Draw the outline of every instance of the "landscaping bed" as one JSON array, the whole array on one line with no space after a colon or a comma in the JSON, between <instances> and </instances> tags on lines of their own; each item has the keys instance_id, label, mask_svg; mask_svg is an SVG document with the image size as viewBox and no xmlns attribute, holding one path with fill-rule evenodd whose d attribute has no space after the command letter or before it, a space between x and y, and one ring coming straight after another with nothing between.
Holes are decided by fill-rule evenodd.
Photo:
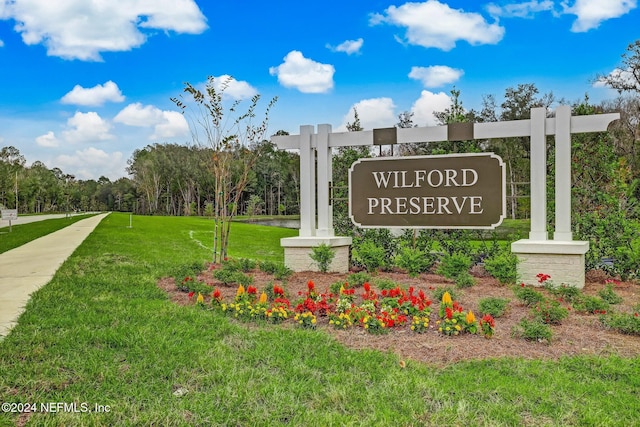
<instances>
[{"instance_id":1,"label":"landscaping bed","mask_svg":"<svg viewBox=\"0 0 640 427\"><path fill-rule=\"evenodd\" d=\"M393 281L405 289L412 287L417 294L421 289L432 302L428 330L423 333L412 332L410 320L402 326L396 326L381 334L373 334L356 325L344 330L336 328L329 324L329 316L318 314L315 328L330 334L347 347L357 349L372 349L396 353L401 360L410 359L437 365L443 365L464 360L506 357L521 357L527 359L557 359L564 356L585 355L618 355L622 357L632 357L640 354L640 337L621 333L604 326L598 317L607 313L597 314L578 312L568 303L560 304L568 310L568 316L559 324L551 325L552 340L528 340L515 336L512 332L523 318L530 318L532 309L516 298L512 286L504 285L480 272L476 271L475 283L472 287L457 289L453 282L435 274L423 274L413 278L398 272L381 272L371 277L372 289L376 290L375 282ZM438 332L438 311L440 302L431 297L440 288L448 288L454 292L456 301L466 310L472 310L479 320L482 314L478 305L483 298L494 297L509 300L505 313L495 319L495 333L489 340L480 334L462 333L456 336L447 336ZM307 290L311 280L318 293L329 293L330 286L337 282L347 283L350 277L346 274L307 272L295 273L284 281L274 280L274 276L255 269L247 273L253 279L251 284L260 293L274 283L282 287L291 303L292 312ZM592 272L581 294L595 296L609 285L623 301L610 307L617 312L634 313L640 302L639 286L631 282L612 281L597 272ZM212 291L217 288L223 301L233 302L238 289L238 285L225 285L213 277L213 273L218 266L212 266L192 280L208 285ZM180 283L185 279L165 278L158 283L178 305L196 305L196 295L190 295ZM278 325L270 325L265 321L245 322L249 325L262 324L266 327L297 327L292 314L289 319ZM355 287L355 304L362 302L363 287ZM204 300L203 308L211 309L211 295L203 294ZM535 288L549 299L558 300L544 288Z\"/></svg>"}]
</instances>

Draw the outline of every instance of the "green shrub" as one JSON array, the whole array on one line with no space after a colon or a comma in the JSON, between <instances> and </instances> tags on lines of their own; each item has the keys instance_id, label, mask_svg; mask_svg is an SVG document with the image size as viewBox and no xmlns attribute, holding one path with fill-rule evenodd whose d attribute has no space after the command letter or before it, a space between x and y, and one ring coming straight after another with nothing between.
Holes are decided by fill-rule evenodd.
<instances>
[{"instance_id":1,"label":"green shrub","mask_svg":"<svg viewBox=\"0 0 640 427\"><path fill-rule=\"evenodd\" d=\"M516 297L527 306L533 306L538 303L543 301L545 298L543 294L529 286L524 286L526 285L522 284L513 287L513 291Z\"/></svg>"},{"instance_id":2,"label":"green shrub","mask_svg":"<svg viewBox=\"0 0 640 427\"><path fill-rule=\"evenodd\" d=\"M469 272L465 271L457 275L455 279L455 283L458 288L466 288L471 287L475 284L475 280Z\"/></svg>"},{"instance_id":3,"label":"green shrub","mask_svg":"<svg viewBox=\"0 0 640 427\"><path fill-rule=\"evenodd\" d=\"M376 287L381 290L385 290L394 289L398 287L399 285L398 283L390 279L386 278L377 278L373 280L373 281Z\"/></svg>"},{"instance_id":4,"label":"green shrub","mask_svg":"<svg viewBox=\"0 0 640 427\"><path fill-rule=\"evenodd\" d=\"M428 271L435 261L435 256L429 253L427 253L419 249L414 249L405 246L401 249L399 254L395 257L395 262L397 266L407 271L410 277L417 277L420 273Z\"/></svg>"},{"instance_id":5,"label":"green shrub","mask_svg":"<svg viewBox=\"0 0 640 427\"><path fill-rule=\"evenodd\" d=\"M532 309L531 311L534 318L546 324L560 324L562 320L568 316L568 309L560 305L557 301L551 300L546 300L537 303Z\"/></svg>"},{"instance_id":6,"label":"green shrub","mask_svg":"<svg viewBox=\"0 0 640 427\"><path fill-rule=\"evenodd\" d=\"M225 285L236 284L246 286L253 282L253 278L241 272L236 270L224 267L214 272L214 277Z\"/></svg>"},{"instance_id":7,"label":"green shrub","mask_svg":"<svg viewBox=\"0 0 640 427\"><path fill-rule=\"evenodd\" d=\"M451 286L448 286L444 287L437 287L437 288L433 290L432 295L434 301L442 302L442 297L445 292L448 292L454 302L457 298L457 293L454 288L450 287Z\"/></svg>"},{"instance_id":8,"label":"green shrub","mask_svg":"<svg viewBox=\"0 0 640 427\"><path fill-rule=\"evenodd\" d=\"M469 254L473 253L473 248L471 244L472 236L471 231L467 230L433 230L433 237L443 251L450 255L457 253L465 253Z\"/></svg>"},{"instance_id":9,"label":"green shrub","mask_svg":"<svg viewBox=\"0 0 640 427\"><path fill-rule=\"evenodd\" d=\"M272 261L265 260L258 262L258 266L260 270L261 271L268 274L275 274L278 268L278 264Z\"/></svg>"},{"instance_id":10,"label":"green shrub","mask_svg":"<svg viewBox=\"0 0 640 427\"><path fill-rule=\"evenodd\" d=\"M609 328L614 329L622 333L632 335L640 335L640 316L638 312L634 312L633 314L625 313L613 313L606 315L600 316L601 323Z\"/></svg>"},{"instance_id":11,"label":"green shrub","mask_svg":"<svg viewBox=\"0 0 640 427\"><path fill-rule=\"evenodd\" d=\"M564 284L560 285L555 285L552 281L548 280L544 282L544 288L550 293L556 297L568 302L573 302L580 296L581 292L579 288L572 286Z\"/></svg>"},{"instance_id":12,"label":"green shrub","mask_svg":"<svg viewBox=\"0 0 640 427\"><path fill-rule=\"evenodd\" d=\"M552 332L550 326L538 320L530 320L523 318L518 324L513 327L512 331L512 335L517 338L522 338L528 341L536 341L540 342L544 341L548 344L550 343L552 336Z\"/></svg>"},{"instance_id":13,"label":"green shrub","mask_svg":"<svg viewBox=\"0 0 640 427\"><path fill-rule=\"evenodd\" d=\"M182 280L187 277L194 277L203 271L203 263L193 262L194 263L189 263L177 266L174 270L173 276L178 280Z\"/></svg>"},{"instance_id":14,"label":"green shrub","mask_svg":"<svg viewBox=\"0 0 640 427\"><path fill-rule=\"evenodd\" d=\"M293 273L293 271L289 268L283 264L276 264L276 267L274 272L273 273L275 279L280 280L285 280L289 278Z\"/></svg>"},{"instance_id":15,"label":"green shrub","mask_svg":"<svg viewBox=\"0 0 640 427\"><path fill-rule=\"evenodd\" d=\"M387 262L387 255L384 248L375 244L373 241L363 241L358 247L353 249L353 258L365 268L368 272L375 272L379 269L385 267Z\"/></svg>"},{"instance_id":16,"label":"green shrub","mask_svg":"<svg viewBox=\"0 0 640 427\"><path fill-rule=\"evenodd\" d=\"M309 256L316 264L320 272L325 273L327 272L332 261L335 256L335 252L333 250L331 246L325 243L322 243L312 248L312 252Z\"/></svg>"},{"instance_id":17,"label":"green shrub","mask_svg":"<svg viewBox=\"0 0 640 427\"><path fill-rule=\"evenodd\" d=\"M480 313L485 314L489 314L495 318L501 317L505 312L509 302L511 302L507 299L497 298L493 297L489 297L480 300L478 306Z\"/></svg>"},{"instance_id":18,"label":"green shrub","mask_svg":"<svg viewBox=\"0 0 640 427\"><path fill-rule=\"evenodd\" d=\"M459 275L460 273L467 272L471 266L472 262L470 257L461 253L455 253L451 255L447 253L443 256L437 269L437 273L449 279L453 279Z\"/></svg>"},{"instance_id":19,"label":"green shrub","mask_svg":"<svg viewBox=\"0 0 640 427\"><path fill-rule=\"evenodd\" d=\"M358 273L353 273L347 276L346 280L349 285L349 287L354 288L362 286L365 283L371 281L371 275L366 272L356 272Z\"/></svg>"},{"instance_id":20,"label":"green shrub","mask_svg":"<svg viewBox=\"0 0 640 427\"><path fill-rule=\"evenodd\" d=\"M628 218L626 212L617 208L593 211L573 216L576 232L575 239L580 240L586 240L590 242L589 250L585 255L586 269L602 269L613 275L619 275L624 280L640 276L640 265L637 261L640 257L640 231L638 225ZM613 266L602 265L602 258L614 258Z\"/></svg>"},{"instance_id":21,"label":"green shrub","mask_svg":"<svg viewBox=\"0 0 640 427\"><path fill-rule=\"evenodd\" d=\"M589 295L582 295L575 299L573 304L576 311L580 312L597 314L598 313L604 313L609 309L609 304L601 298Z\"/></svg>"},{"instance_id":22,"label":"green shrub","mask_svg":"<svg viewBox=\"0 0 640 427\"><path fill-rule=\"evenodd\" d=\"M601 289L598 294L602 299L608 303L613 305L621 303L624 299L615 292L611 284L607 284L605 288Z\"/></svg>"},{"instance_id":23,"label":"green shrub","mask_svg":"<svg viewBox=\"0 0 640 427\"><path fill-rule=\"evenodd\" d=\"M252 270L256 267L257 262L254 260L247 258L239 258L237 261L239 269L244 272L248 272Z\"/></svg>"},{"instance_id":24,"label":"green shrub","mask_svg":"<svg viewBox=\"0 0 640 427\"><path fill-rule=\"evenodd\" d=\"M513 284L517 282L517 265L518 259L516 255L508 251L502 251L484 260L484 266L488 273L498 280L501 284Z\"/></svg>"}]
</instances>

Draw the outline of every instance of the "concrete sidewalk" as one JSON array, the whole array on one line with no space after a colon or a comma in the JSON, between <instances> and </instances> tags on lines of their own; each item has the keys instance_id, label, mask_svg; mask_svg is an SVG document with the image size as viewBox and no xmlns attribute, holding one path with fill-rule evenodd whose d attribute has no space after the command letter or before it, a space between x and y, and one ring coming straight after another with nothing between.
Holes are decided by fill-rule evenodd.
<instances>
[{"instance_id":1,"label":"concrete sidewalk","mask_svg":"<svg viewBox=\"0 0 640 427\"><path fill-rule=\"evenodd\" d=\"M4 253L0 255L0 336L6 336L15 325L19 316L23 312L31 294L50 281L57 270L62 264L109 213L105 213L81 220L62 229Z\"/></svg>"}]
</instances>

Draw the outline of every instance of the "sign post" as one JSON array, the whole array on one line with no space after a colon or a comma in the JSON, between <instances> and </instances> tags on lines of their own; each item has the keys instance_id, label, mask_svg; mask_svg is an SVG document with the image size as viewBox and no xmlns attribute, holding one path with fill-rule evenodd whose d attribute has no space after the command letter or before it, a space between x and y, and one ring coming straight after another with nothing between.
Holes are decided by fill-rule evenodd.
<instances>
[{"instance_id":1,"label":"sign post","mask_svg":"<svg viewBox=\"0 0 640 427\"><path fill-rule=\"evenodd\" d=\"M319 125L317 135L312 126L301 126L299 135L273 136L272 141L281 149L300 149L301 190L301 227L298 237L282 239L281 244L285 249L285 264L295 271L308 270L311 248L325 242L342 252L336 254L340 267L330 267L332 271L348 271L348 253L352 238L333 236L332 207L328 198L332 175L331 153L333 148L352 146L371 146L389 141L396 144L500 138L531 137L531 229L528 238L512 243L511 249L519 258L518 271L519 279L527 284L538 285L536 274L543 272L552 276L554 281L578 287L584 287L584 255L589 247L589 242L572 240L571 223L571 134L606 131L609 124L620 117L619 113L579 116L571 116L570 106L558 106L555 117L547 118L546 108L532 108L530 119L500 122L476 123L459 123L435 127L393 128L354 132L331 133L331 125ZM380 196L368 195L358 207L350 206L355 222L366 226L359 211L372 212L371 217L394 216L406 219L419 209L432 218L438 215L449 216L449 211L466 211L470 218L482 209L474 193L452 195L438 194L429 195L420 193L396 196L381 194L391 189L379 188ZM546 136L555 136L555 230L551 241L547 232ZM413 183L427 179L428 169L414 166L379 171L377 176L381 185L388 180L399 187L411 185L411 177L413 172ZM471 187L470 183L474 178L473 172L461 170L476 168L464 166L451 166L452 172L440 171L444 183L450 183L449 187ZM469 224L429 224L417 227L463 228ZM437 184L440 175L433 171L431 184ZM384 227L412 227L409 223L405 226L386 223ZM315 157L318 165L316 184L315 179ZM361 191L353 186L350 193ZM317 198L317 226L316 221L316 194Z\"/></svg>"},{"instance_id":2,"label":"sign post","mask_svg":"<svg viewBox=\"0 0 640 427\"><path fill-rule=\"evenodd\" d=\"M4 220L8 220L9 222L9 232L12 232L12 221L14 221L18 219L18 210L16 209L4 209L0 211L1 219Z\"/></svg>"}]
</instances>

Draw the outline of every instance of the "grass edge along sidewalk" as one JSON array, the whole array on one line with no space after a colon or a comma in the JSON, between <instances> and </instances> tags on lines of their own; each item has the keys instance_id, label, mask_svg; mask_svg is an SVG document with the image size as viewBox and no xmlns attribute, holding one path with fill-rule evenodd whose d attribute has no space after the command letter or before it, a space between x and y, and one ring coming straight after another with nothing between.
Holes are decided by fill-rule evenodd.
<instances>
[{"instance_id":1,"label":"grass edge along sidewalk","mask_svg":"<svg viewBox=\"0 0 640 427\"><path fill-rule=\"evenodd\" d=\"M13 327L28 301L31 294L50 281L60 266L76 249L108 214L105 213L80 220L64 228L31 241L8 251L0 254L0 337L7 335Z\"/></svg>"},{"instance_id":2,"label":"grass edge along sidewalk","mask_svg":"<svg viewBox=\"0 0 640 427\"><path fill-rule=\"evenodd\" d=\"M459 363L443 369L411 361L402 366L394 354L346 349L322 331L265 327L238 323L215 313L172 304L156 284L157 278L172 275L172 268L208 258L210 254L190 237L190 230L204 235L210 224L203 220L154 217L139 218L133 229L126 229L126 216L113 214L106 218L59 270L52 281L34 295L18 326L0 345L0 400L19 403L58 402L110 405L110 412L90 413L23 414L20 420L33 425L351 425L638 425L637 392L640 388L640 358L570 356L554 362L513 358ZM20 414L0 414L0 425L17 422ZM236 244L251 247L251 240Z\"/></svg>"}]
</instances>

